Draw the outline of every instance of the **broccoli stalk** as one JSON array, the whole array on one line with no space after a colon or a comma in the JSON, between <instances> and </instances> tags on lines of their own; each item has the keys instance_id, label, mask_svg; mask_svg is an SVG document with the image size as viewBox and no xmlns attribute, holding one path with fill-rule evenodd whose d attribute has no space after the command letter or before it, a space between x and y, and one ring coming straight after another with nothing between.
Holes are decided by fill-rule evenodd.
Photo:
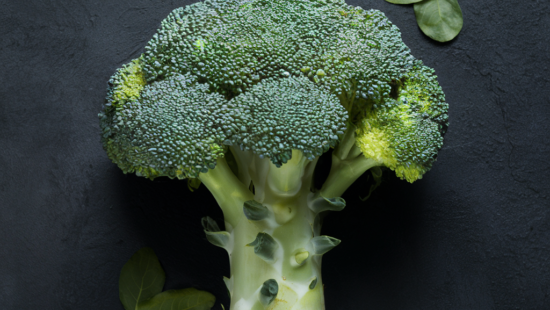
<instances>
[{"instance_id":1,"label":"broccoli stalk","mask_svg":"<svg viewBox=\"0 0 550 310\"><path fill-rule=\"evenodd\" d=\"M447 105L442 91L432 70L413 57L401 40L398 29L379 11L351 7L339 0L253 0L244 2L235 0L210 0L174 10L162 23L161 28L146 47L145 53L117 71L110 81L105 107L99 115L103 145L110 159L126 173L132 173L152 179L162 176L188 180L191 187L204 184L213 195L224 213L225 231L210 217L202 219L207 240L227 250L231 264L231 276L224 279L229 290L232 310L267 309L324 309L321 269L322 256L341 242L337 238L321 235L320 212L341 211L345 206L342 195L364 172L374 167L385 167L410 182L420 179L431 167L441 147L447 124ZM331 171L321 188L313 188L313 177L319 156L332 149Z\"/></svg>"},{"instance_id":2,"label":"broccoli stalk","mask_svg":"<svg viewBox=\"0 0 550 310\"><path fill-rule=\"evenodd\" d=\"M199 176L204 185L211 191L223 210L228 238L221 243L215 240L214 244L222 246L228 251L231 263L231 277L225 281L231 294L231 309L264 309L264 305L276 310L283 305L296 305L296 309L323 309L323 296L320 265L322 252L318 249L329 241L336 245L339 241L320 236L319 223L314 223L317 213L311 209L312 205L310 188L316 160L311 161L307 159L298 151L294 151L290 160L278 169L269 159L252 156L252 161L247 165L258 169L250 169L246 176L257 182L254 186L254 194L232 174L229 167L225 164ZM227 176L238 185L229 189L224 186L228 183ZM205 224L205 230L209 233L208 219ZM269 288L266 293L261 293L264 287ZM235 151L234 156L239 156L240 151ZM221 167L223 172L216 172Z\"/></svg>"},{"instance_id":3,"label":"broccoli stalk","mask_svg":"<svg viewBox=\"0 0 550 310\"><path fill-rule=\"evenodd\" d=\"M277 167L267 159L245 153L234 147L229 148L239 164L239 171L247 171L238 177L232 172L225 159L219 159L216 168L198 176L213 195L223 211L228 235L222 244L217 238L213 243L227 250L231 263L231 278L225 280L231 293L232 309L265 309L262 301L273 310L288 304L295 305L293 309L323 309L324 302L321 275L321 256L341 242L337 239L320 235L321 225L318 215L324 211L341 211L346 203L341 199L329 199L325 197L338 197L363 173L379 163L362 155L354 144L341 143L333 153L333 165L329 177L320 190L314 193L310 191L313 180L313 172L317 162L317 157L312 161L307 159L298 151L293 151L291 159L281 167ZM270 303L266 303L261 292L264 282L273 279L277 285L277 291L273 296L279 296ZM242 181L251 180L254 185L254 195ZM354 139L353 128L346 131L344 138ZM209 218L205 224L206 233L212 233L208 226ZM349 154L351 150L355 151L355 155Z\"/></svg>"}]
</instances>

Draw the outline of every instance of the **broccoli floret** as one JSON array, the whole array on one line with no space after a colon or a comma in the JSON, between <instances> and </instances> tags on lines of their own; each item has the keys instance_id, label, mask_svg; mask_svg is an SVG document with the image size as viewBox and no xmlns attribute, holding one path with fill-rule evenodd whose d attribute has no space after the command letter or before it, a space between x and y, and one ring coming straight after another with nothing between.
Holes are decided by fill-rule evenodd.
<instances>
[{"instance_id":1,"label":"broccoli floret","mask_svg":"<svg viewBox=\"0 0 550 310\"><path fill-rule=\"evenodd\" d=\"M211 218L204 221L208 240L230 253L232 277L225 280L231 295L232 309L324 309L320 261L322 255L340 243L338 239L320 235L320 213L328 210L339 211L345 207L345 201L340 197L357 178L370 169L379 177L380 166L389 167L399 177L413 183L431 168L442 145L447 123L447 104L433 71L411 55L398 30L381 12L352 7L339 0L207 0L175 10L165 19L141 56L117 71L110 81L105 106L100 115L103 145L112 161L126 173L133 173L153 179L160 176L192 180L193 188L204 183L223 210L227 231L220 231ZM314 188L312 180L319 156L332 149L332 166L328 176L321 188Z\"/></svg>"},{"instance_id":2,"label":"broccoli floret","mask_svg":"<svg viewBox=\"0 0 550 310\"><path fill-rule=\"evenodd\" d=\"M132 172L152 179L158 176L176 177L180 179L198 177L199 173L215 167L217 159L224 154L222 143L227 138L222 127L233 122L223 106L226 101L220 94L207 92L209 85L197 83L196 76L189 75L174 75L165 80L151 83L142 88L140 94L123 103L118 99L116 86L110 94L111 105L100 115L103 132L103 144L109 156L125 173Z\"/></svg>"},{"instance_id":3,"label":"broccoli floret","mask_svg":"<svg viewBox=\"0 0 550 310\"><path fill-rule=\"evenodd\" d=\"M357 130L356 142L365 156L374 159L395 172L397 176L412 183L430 169L443 143L443 135L447 126L447 113L448 106L444 101L444 95L433 74L434 71L417 61L411 71L399 81L400 88L395 93L396 98L384 98L372 104L372 108L366 110Z\"/></svg>"},{"instance_id":4,"label":"broccoli floret","mask_svg":"<svg viewBox=\"0 0 550 310\"><path fill-rule=\"evenodd\" d=\"M390 90L389 81L400 79L412 66L414 58L401 40L399 30L379 11L350 7L342 1L247 1L227 0L223 1L205 1L174 10L162 23L161 28L148 44L144 56L144 69L148 81L161 80L173 74L191 73L210 83L213 90L230 98L246 91L252 86L267 78L277 78L289 76L305 76L318 83L328 85L333 92L354 98L369 92L374 96L385 96Z\"/></svg>"},{"instance_id":5,"label":"broccoli floret","mask_svg":"<svg viewBox=\"0 0 550 310\"><path fill-rule=\"evenodd\" d=\"M230 105L234 105L237 112L233 115L235 120L240 122L241 126L236 126L237 130L225 144L238 146L244 151L250 151L262 158L269 158L278 168L292 158L292 150L300 150L308 160L312 161L336 145L339 139L338 135L343 134L348 115L336 96L332 94L324 87L318 86L305 77L291 78L276 79L268 78L255 85L248 91L230 101Z\"/></svg>"},{"instance_id":6,"label":"broccoli floret","mask_svg":"<svg viewBox=\"0 0 550 310\"><path fill-rule=\"evenodd\" d=\"M135 59L118 70L109 82L108 94L106 100L108 106L114 105L115 107L125 103L126 101L130 101L140 97L140 93L147 83L143 69L143 56L138 59Z\"/></svg>"},{"instance_id":7,"label":"broccoli floret","mask_svg":"<svg viewBox=\"0 0 550 310\"><path fill-rule=\"evenodd\" d=\"M250 151L262 158L267 157L278 167L292 158L292 149L301 150L310 161L337 144L339 134L343 134L347 114L336 96L305 78L286 78L278 80L268 79L254 86L249 92L228 101L221 94L208 92L209 85L197 83L197 77L187 74L171 76L165 80L154 82L142 88L138 95L126 96L121 101L119 93L132 93L135 88L135 84L115 84L109 98L111 105L101 116L105 147L109 156L125 173L132 172L152 179L159 176L186 178L197 178L199 174L215 168L217 159L224 156L228 145L235 145L246 151ZM131 68L130 74L136 72L134 60L127 68ZM134 78L129 74L123 81L130 81Z\"/></svg>"}]
</instances>

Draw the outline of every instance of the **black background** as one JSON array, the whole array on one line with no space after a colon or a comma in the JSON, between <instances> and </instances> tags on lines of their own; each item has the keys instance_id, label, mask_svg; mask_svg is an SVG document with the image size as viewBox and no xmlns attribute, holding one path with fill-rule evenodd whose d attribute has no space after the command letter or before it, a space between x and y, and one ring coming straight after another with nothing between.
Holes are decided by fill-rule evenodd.
<instances>
[{"instance_id":1,"label":"black background","mask_svg":"<svg viewBox=\"0 0 550 310\"><path fill-rule=\"evenodd\" d=\"M345 195L347 210L327 216L322 233L342 239L342 244L325 256L323 267L327 309L550 309L550 162L550 89L548 73L550 62L550 3L546 0L460 0L464 15L464 30L452 43L440 44L425 37L416 25L412 6L395 6L380 0L347 2L352 5L381 9L402 31L404 40L416 56L435 69L450 105L450 126L436 165L424 179L412 185L390 176L366 203L357 198L366 194L369 184L365 174ZM109 161L99 141L98 113L104 99L107 80L119 66L138 56L169 11L190 1L0 0L0 309L123 309L118 299L118 278L121 267L142 245L154 248L167 274L166 289L193 287L210 291L228 307L228 299L222 276L229 276L228 260L224 251L207 243L199 219L207 214L221 221L221 213L206 188L190 193L185 182L166 180L151 181L123 173Z\"/></svg>"}]
</instances>

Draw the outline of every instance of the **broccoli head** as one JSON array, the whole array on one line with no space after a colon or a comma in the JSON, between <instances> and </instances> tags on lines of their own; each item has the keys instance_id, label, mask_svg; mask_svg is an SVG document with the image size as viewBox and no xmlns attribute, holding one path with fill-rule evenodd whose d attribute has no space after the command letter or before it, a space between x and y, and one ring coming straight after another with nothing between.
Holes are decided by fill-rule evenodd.
<instances>
[{"instance_id":1,"label":"broccoli head","mask_svg":"<svg viewBox=\"0 0 550 310\"><path fill-rule=\"evenodd\" d=\"M202 183L211 191L224 213L227 231L220 231L211 218L205 221L208 240L230 252L232 278L225 280L231 293L232 309L324 309L320 273L320 257L341 242L334 238L320 235L320 212L343 210L345 202L340 196L358 177L371 168L386 167L394 171L397 176L410 182L420 179L431 167L442 144L448 121L447 114L448 106L433 71L411 55L409 48L402 42L399 30L381 12L349 6L341 0L208 0L173 10L161 24L160 28L147 45L144 53L118 70L110 80L104 109L99 113L103 145L110 159L126 173L132 173L152 179L160 176L193 180L194 185ZM312 181L318 158L332 148L332 164L330 172L321 188L314 188Z\"/></svg>"},{"instance_id":2,"label":"broccoli head","mask_svg":"<svg viewBox=\"0 0 550 310\"><path fill-rule=\"evenodd\" d=\"M199 173L215 166L217 158L227 151L227 145L236 144L261 156L266 156L279 166L290 158L292 149L302 150L309 159L320 155L335 145L343 129L340 116L331 119L331 114L315 114L311 107L316 106L322 111L321 104L289 104L295 108L301 105L306 114L283 114L299 118L300 126L295 126L296 121L280 119L275 111L265 114L284 123L276 126L280 135L268 130L273 126L258 114L228 112L235 102L240 105L254 97L247 105L254 103L270 107L272 102L259 100L257 94L270 90L282 100L307 96L307 92L337 95L341 104L348 112L350 122L358 127L357 143L365 155L394 170L399 176L413 182L429 169L441 144L446 121L446 106L442 92L430 70L415 59L401 40L399 31L381 12L351 7L340 1L206 1L174 10L162 23L158 32L148 44L143 55L117 71L111 80L102 123L104 145L112 159L126 172L134 172L147 177L165 176L183 178L196 178ZM311 81L309 90L283 92L274 85L292 77L306 86L304 79ZM310 122L314 120L337 129L327 136L318 125ZM179 109L192 110L203 102L207 103L202 109L183 117ZM155 112L143 119L132 121L132 117L150 110ZM224 118L227 114L237 113L241 116L232 123ZM193 81L184 85L177 80L184 76ZM170 94L173 82L181 86L175 93ZM225 106L223 111L214 112L216 105ZM434 112L440 116L432 121ZM175 108L178 104L189 108ZM194 127L188 118L194 118Z\"/></svg>"}]
</instances>

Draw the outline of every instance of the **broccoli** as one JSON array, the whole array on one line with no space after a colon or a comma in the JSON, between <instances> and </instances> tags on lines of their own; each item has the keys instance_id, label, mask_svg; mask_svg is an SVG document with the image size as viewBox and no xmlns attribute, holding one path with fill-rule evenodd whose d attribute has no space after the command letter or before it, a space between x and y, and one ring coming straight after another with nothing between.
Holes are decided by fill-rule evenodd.
<instances>
[{"instance_id":1,"label":"broccoli","mask_svg":"<svg viewBox=\"0 0 550 310\"><path fill-rule=\"evenodd\" d=\"M411 55L398 30L381 12L349 6L340 0L207 0L203 2L176 9L164 20L141 56L118 70L110 80L105 106L99 115L102 132L102 142L109 158L125 172L153 179L160 176L188 180L189 187L205 184L223 211L226 231L221 231L217 223L209 217L202 219L206 235L210 242L227 250L231 261L231 278L224 278L231 296L231 309L325 309L320 266L322 255L340 243L338 239L321 234L320 212L341 210L346 206L341 194L360 176L371 168L384 167L394 171L397 176L410 182L420 179L431 167L442 144L447 124L447 104L433 71ZM328 177L320 189L313 186L313 176L319 156L332 149L332 166Z\"/></svg>"}]
</instances>

